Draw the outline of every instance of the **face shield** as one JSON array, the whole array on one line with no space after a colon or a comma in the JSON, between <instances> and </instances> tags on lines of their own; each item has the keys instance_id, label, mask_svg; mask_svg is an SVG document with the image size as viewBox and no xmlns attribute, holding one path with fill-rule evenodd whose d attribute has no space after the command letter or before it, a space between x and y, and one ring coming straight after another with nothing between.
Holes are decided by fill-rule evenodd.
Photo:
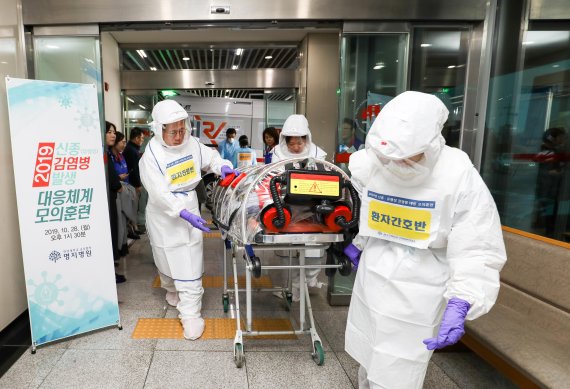
<instances>
[{"instance_id":1,"label":"face shield","mask_svg":"<svg viewBox=\"0 0 570 389\"><path fill-rule=\"evenodd\" d=\"M295 158L308 156L310 151L312 142L311 139L311 133L308 124L308 122L304 115L290 115L285 122L280 134L278 146L281 154L288 158ZM291 142L292 144L290 148L287 142L287 138L292 137ZM304 141L300 140L304 137Z\"/></svg>"},{"instance_id":2,"label":"face shield","mask_svg":"<svg viewBox=\"0 0 570 389\"><path fill-rule=\"evenodd\" d=\"M152 130L159 141L164 146L170 148L179 148L188 141L190 134L187 122L188 114L180 104L173 100L164 100L155 105L152 112L153 121L151 125ZM181 121L180 125L173 126L172 123L177 123Z\"/></svg>"},{"instance_id":3,"label":"face shield","mask_svg":"<svg viewBox=\"0 0 570 389\"><path fill-rule=\"evenodd\" d=\"M366 148L375 155L383 168L382 171L395 181L402 185L415 185L421 182L428 176L435 165L446 142L441 135L441 130L448 116L448 111L443 103L435 96L418 92L404 92L389 102L381 111L371 128L366 140Z\"/></svg>"}]
</instances>

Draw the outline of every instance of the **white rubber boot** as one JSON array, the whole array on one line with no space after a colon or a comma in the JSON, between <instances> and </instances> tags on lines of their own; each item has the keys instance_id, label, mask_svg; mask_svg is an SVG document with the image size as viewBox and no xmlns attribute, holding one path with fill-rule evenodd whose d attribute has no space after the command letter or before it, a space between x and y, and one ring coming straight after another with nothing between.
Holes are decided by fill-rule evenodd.
<instances>
[{"instance_id":1,"label":"white rubber boot","mask_svg":"<svg viewBox=\"0 0 570 389\"><path fill-rule=\"evenodd\" d=\"M183 327L184 338L190 340L196 340L201 337L204 331L205 327L205 323L204 319L200 317L200 318L183 319L181 320Z\"/></svg>"},{"instance_id":2,"label":"white rubber boot","mask_svg":"<svg viewBox=\"0 0 570 389\"><path fill-rule=\"evenodd\" d=\"M167 302L170 306L176 307L180 301L179 297L178 296L178 292L167 292L165 298Z\"/></svg>"}]
</instances>

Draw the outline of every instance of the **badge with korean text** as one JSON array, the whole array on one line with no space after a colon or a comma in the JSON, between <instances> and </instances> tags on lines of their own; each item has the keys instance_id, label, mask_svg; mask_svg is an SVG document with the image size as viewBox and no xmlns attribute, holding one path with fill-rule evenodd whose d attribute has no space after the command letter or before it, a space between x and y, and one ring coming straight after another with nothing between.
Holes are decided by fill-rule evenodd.
<instances>
[{"instance_id":1,"label":"badge with korean text","mask_svg":"<svg viewBox=\"0 0 570 389\"><path fill-rule=\"evenodd\" d=\"M409 240L422 241L429 240L432 217L432 213L435 208L435 201L427 201L397 197L378 193L372 191L368 191L368 196L370 200L370 204L368 212L368 227L374 230L385 234L402 238Z\"/></svg>"},{"instance_id":2,"label":"badge with korean text","mask_svg":"<svg viewBox=\"0 0 570 389\"><path fill-rule=\"evenodd\" d=\"M197 174L195 169L194 162L192 155L189 155L167 164L166 169L167 176L169 180L171 185L178 185L186 183L196 178Z\"/></svg>"}]
</instances>

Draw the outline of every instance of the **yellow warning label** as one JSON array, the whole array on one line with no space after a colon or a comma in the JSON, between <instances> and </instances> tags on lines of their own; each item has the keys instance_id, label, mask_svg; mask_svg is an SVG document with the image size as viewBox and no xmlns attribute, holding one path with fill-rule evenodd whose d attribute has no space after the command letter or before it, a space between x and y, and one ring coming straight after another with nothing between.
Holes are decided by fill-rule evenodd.
<instances>
[{"instance_id":1,"label":"yellow warning label","mask_svg":"<svg viewBox=\"0 0 570 389\"><path fill-rule=\"evenodd\" d=\"M292 173L290 181L290 193L294 194L316 196L340 196L340 186L339 177L335 176L330 176L306 174L296 174Z\"/></svg>"}]
</instances>

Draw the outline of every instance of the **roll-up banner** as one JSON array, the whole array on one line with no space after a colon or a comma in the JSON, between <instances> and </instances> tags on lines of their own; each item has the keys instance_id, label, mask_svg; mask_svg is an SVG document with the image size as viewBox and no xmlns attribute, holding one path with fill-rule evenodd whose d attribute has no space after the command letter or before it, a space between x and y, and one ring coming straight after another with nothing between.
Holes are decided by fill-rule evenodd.
<instances>
[{"instance_id":1,"label":"roll-up banner","mask_svg":"<svg viewBox=\"0 0 570 389\"><path fill-rule=\"evenodd\" d=\"M20 79L6 77L12 149L22 250L33 347L90 331L119 324L119 313L113 261L102 143L96 85Z\"/></svg>"}]
</instances>

